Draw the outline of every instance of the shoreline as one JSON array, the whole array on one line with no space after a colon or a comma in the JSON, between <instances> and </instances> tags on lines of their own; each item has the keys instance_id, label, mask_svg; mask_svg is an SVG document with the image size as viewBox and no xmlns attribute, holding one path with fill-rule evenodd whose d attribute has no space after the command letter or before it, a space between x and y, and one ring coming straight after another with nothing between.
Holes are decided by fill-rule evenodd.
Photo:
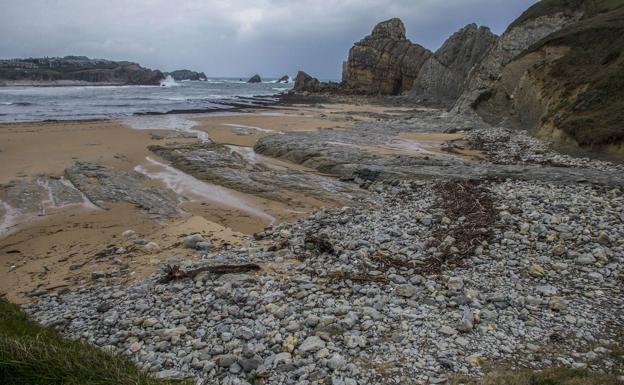
<instances>
[{"instance_id":1,"label":"shoreline","mask_svg":"<svg viewBox=\"0 0 624 385\"><path fill-rule=\"evenodd\" d=\"M622 166L557 154L544 142L518 131L479 125L430 108L401 107L391 103L369 104L350 98L338 98L329 103L293 104L272 110L260 109L246 113L180 116L180 121L159 116L84 122L0 124L0 162L13 166L0 172L0 200L23 215L18 231L0 239L0 290L38 322L54 325L65 335L122 352L159 377L224 377L258 372L272 383L286 382L291 364L314 376L338 376L372 384L384 378L387 362L403 362L392 375L402 378L443 381L458 373L481 377L489 366L513 362L522 367L540 368L561 357L570 365L601 371L611 363L608 353L620 343L616 331L599 325L623 322L609 306L621 307L621 252L622 190ZM184 272L207 269L194 277L163 283L163 266L178 265ZM167 357L170 349L185 349L188 360ZM83 196L98 208L86 210ZM209 272L216 266L227 269L225 274ZM257 347L252 353L242 349L247 343ZM237 271L239 266L254 266L253 271ZM0 219L10 211L0 205ZM596 351L588 341L601 341ZM119 331L128 338L114 339Z\"/></svg>"}]
</instances>

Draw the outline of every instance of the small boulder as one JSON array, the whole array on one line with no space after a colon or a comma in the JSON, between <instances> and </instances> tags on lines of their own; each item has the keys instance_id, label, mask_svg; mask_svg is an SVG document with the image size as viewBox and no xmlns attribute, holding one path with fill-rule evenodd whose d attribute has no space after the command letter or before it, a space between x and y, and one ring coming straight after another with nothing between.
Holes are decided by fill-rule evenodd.
<instances>
[{"instance_id":1,"label":"small boulder","mask_svg":"<svg viewBox=\"0 0 624 385\"><path fill-rule=\"evenodd\" d=\"M202 235L198 234L194 234L185 238L183 243L183 247L185 248L192 249L196 249L199 242L204 242L204 239Z\"/></svg>"},{"instance_id":2,"label":"small boulder","mask_svg":"<svg viewBox=\"0 0 624 385\"><path fill-rule=\"evenodd\" d=\"M160 251L160 248L158 244L154 242L149 242L145 245L144 246L144 250L148 252L152 253Z\"/></svg>"},{"instance_id":3,"label":"small boulder","mask_svg":"<svg viewBox=\"0 0 624 385\"><path fill-rule=\"evenodd\" d=\"M299 347L298 350L302 353L314 352L319 350L325 347L325 343L320 337L316 336L311 336L307 338L306 338Z\"/></svg>"},{"instance_id":4,"label":"small boulder","mask_svg":"<svg viewBox=\"0 0 624 385\"><path fill-rule=\"evenodd\" d=\"M100 271L95 271L91 273L91 278L95 280L98 279L106 277L106 272Z\"/></svg>"}]
</instances>

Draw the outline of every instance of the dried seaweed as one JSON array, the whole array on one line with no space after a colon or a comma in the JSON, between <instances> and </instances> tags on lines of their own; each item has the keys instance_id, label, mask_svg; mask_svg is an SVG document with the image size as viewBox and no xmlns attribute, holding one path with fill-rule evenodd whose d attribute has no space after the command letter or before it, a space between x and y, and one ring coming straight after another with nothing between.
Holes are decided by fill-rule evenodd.
<instances>
[{"instance_id":1,"label":"dried seaweed","mask_svg":"<svg viewBox=\"0 0 624 385\"><path fill-rule=\"evenodd\" d=\"M402 269L408 269L413 267L411 263L402 260L398 258L393 257L385 253L379 251L374 254L370 257L371 260L382 264L385 269L391 268Z\"/></svg>"},{"instance_id":2,"label":"dried seaweed","mask_svg":"<svg viewBox=\"0 0 624 385\"><path fill-rule=\"evenodd\" d=\"M497 215L491 196L479 180L455 180L451 181L438 183L434 188L438 196L440 206L445 212L446 216L451 219L452 225L447 227L439 226L434 230L432 235L435 240L434 245L438 247L437 253L428 257L418 270L422 273L435 274L440 273L444 266L454 266L462 264L468 256L473 255L476 248L485 241L490 240L493 236L492 226L496 219ZM452 244L445 244L444 240L451 236L456 241ZM458 220L463 217L463 221Z\"/></svg>"},{"instance_id":3,"label":"dried seaweed","mask_svg":"<svg viewBox=\"0 0 624 385\"><path fill-rule=\"evenodd\" d=\"M327 235L323 234L317 236L310 233L307 233L304 238L305 248L309 250L315 250L322 253L334 254L335 250Z\"/></svg>"}]
</instances>

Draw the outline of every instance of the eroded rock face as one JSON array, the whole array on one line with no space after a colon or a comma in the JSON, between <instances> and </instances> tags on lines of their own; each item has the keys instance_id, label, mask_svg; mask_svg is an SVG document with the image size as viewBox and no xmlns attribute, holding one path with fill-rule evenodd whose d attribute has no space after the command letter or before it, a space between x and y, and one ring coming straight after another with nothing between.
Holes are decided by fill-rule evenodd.
<instances>
[{"instance_id":1,"label":"eroded rock face","mask_svg":"<svg viewBox=\"0 0 624 385\"><path fill-rule=\"evenodd\" d=\"M405 27L400 19L395 18L380 23L374 28L371 34L358 42L350 49L348 59L344 64L343 73L343 82L347 87L360 90L364 93L369 94L397 95L410 90L422 66L432 53L423 47L410 41L406 37Z\"/></svg>"},{"instance_id":2,"label":"eroded rock face","mask_svg":"<svg viewBox=\"0 0 624 385\"><path fill-rule=\"evenodd\" d=\"M539 13L535 13L535 7L540 6L541 2L529 9L515 22L506 31L497 41L481 63L474 67L469 75L465 89L453 108L454 113L471 113L477 109L480 115L488 120L497 120L501 112L508 108L508 95L493 92L499 84L504 67L532 45L551 34L580 19L582 11L568 10L564 12L554 8L549 12L545 10ZM525 17L531 14L535 17Z\"/></svg>"},{"instance_id":3,"label":"eroded rock face","mask_svg":"<svg viewBox=\"0 0 624 385\"><path fill-rule=\"evenodd\" d=\"M497 36L486 27L479 27L475 24L470 24L452 35L435 54L424 63L409 95L421 102L443 106L451 107L461 93L467 76L474 65L480 62L496 42Z\"/></svg>"}]
</instances>

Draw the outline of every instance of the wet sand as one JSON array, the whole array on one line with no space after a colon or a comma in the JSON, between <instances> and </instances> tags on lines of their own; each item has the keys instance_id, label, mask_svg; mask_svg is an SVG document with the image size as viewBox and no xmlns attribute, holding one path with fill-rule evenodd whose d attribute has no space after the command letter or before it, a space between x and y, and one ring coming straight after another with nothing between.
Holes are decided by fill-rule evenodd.
<instances>
[{"instance_id":1,"label":"wet sand","mask_svg":"<svg viewBox=\"0 0 624 385\"><path fill-rule=\"evenodd\" d=\"M290 110L286 109L267 113L262 112L225 116L209 116L196 119L199 123L197 129L207 132L210 138L217 143L235 145L245 147L253 147L257 140L268 135L290 132L315 131L325 129L343 129L351 127L351 123L345 122L337 123L330 120L317 118L320 112L305 114L298 110Z\"/></svg>"}]
</instances>

